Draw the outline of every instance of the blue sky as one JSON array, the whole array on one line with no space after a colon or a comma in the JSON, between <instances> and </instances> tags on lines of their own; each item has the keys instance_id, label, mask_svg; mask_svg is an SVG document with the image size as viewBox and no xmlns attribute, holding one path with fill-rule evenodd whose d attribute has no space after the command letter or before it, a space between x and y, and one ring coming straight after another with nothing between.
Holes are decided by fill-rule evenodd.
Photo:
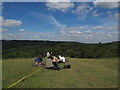
<instances>
[{"instance_id":1,"label":"blue sky","mask_svg":"<svg viewBox=\"0 0 120 90\"><path fill-rule=\"evenodd\" d=\"M62 2L15 2L7 2L2 4L2 16L0 17L2 20L2 38L8 40L41 40L62 41L74 41L87 43L108 42L117 41L118 39L118 19L119 21L118 14L118 3L112 2L113 3L107 2L108 3L102 2L102 3L95 1L97 2L66 2L68 3Z\"/></svg>"}]
</instances>

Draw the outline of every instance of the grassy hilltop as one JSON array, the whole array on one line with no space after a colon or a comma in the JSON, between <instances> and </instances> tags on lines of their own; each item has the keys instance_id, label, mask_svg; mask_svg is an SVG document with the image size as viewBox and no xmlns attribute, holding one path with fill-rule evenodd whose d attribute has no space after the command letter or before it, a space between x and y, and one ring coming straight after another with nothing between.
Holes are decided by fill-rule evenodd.
<instances>
[{"instance_id":1,"label":"grassy hilltop","mask_svg":"<svg viewBox=\"0 0 120 90\"><path fill-rule=\"evenodd\" d=\"M3 57L2 64L2 73L3 71L2 78L2 82L3 88L5 88L14 83L23 77L30 74L34 72L40 68L43 68L39 72L28 78L16 85L11 88L117 88L118 86L118 59L120 55L119 49L118 47L120 43L120 42L103 43L93 44L89 44L74 42L64 42L44 41L37 41L17 40L9 40L11 41L2 40L2 59ZM34 58L40 54L44 57L46 52L49 52L47 51L52 51L55 56L62 55L66 57L67 57L68 62L63 64L64 63L60 64L60 68L67 64L71 64L71 69L65 69L57 71L47 70L46 70L44 66L42 67L33 67L32 64L34 62Z\"/></svg>"},{"instance_id":2,"label":"grassy hilltop","mask_svg":"<svg viewBox=\"0 0 120 90\"><path fill-rule=\"evenodd\" d=\"M33 58L28 58L30 59L11 59L3 60L3 73L2 77L3 81L3 88L5 88L17 81L23 77L32 73L33 72L34 72L39 68L43 68L40 71L27 79L26 79L13 87L11 88L111 88L118 87L118 59L81 59L71 58L67 58L68 62L64 64L60 64L60 67L62 67L66 64L70 64L72 68L70 69L66 69L57 71L47 70L43 67L34 67L30 64L33 62Z\"/></svg>"}]
</instances>

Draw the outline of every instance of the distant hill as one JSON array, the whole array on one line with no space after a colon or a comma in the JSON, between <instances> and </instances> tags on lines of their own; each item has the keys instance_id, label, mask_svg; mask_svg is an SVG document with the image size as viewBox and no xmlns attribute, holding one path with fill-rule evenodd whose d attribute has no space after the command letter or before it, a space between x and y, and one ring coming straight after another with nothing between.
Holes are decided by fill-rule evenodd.
<instances>
[{"instance_id":1,"label":"distant hill","mask_svg":"<svg viewBox=\"0 0 120 90\"><path fill-rule=\"evenodd\" d=\"M45 53L49 51L52 51L53 53L53 55L58 56L59 54L67 57L70 57L75 58L73 57L80 58L115 58L120 56L118 55L120 55L118 51L120 42L103 43L93 44L88 44L76 42L71 42L55 41L38 41L22 40L2 40L2 56L3 60L5 58L25 58L36 57L38 54L42 54L40 55L45 56Z\"/></svg>"}]
</instances>

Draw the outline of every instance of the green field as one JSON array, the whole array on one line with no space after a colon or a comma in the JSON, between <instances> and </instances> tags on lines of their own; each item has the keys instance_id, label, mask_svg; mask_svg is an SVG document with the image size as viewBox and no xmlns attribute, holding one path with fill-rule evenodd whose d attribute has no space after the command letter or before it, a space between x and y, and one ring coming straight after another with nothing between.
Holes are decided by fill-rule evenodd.
<instances>
[{"instance_id":1,"label":"green field","mask_svg":"<svg viewBox=\"0 0 120 90\"><path fill-rule=\"evenodd\" d=\"M2 84L3 88L5 88L17 81L23 77L30 74L40 68L42 68L39 72L21 82L13 87L11 88L109 88L118 87L118 59L81 59L71 58L67 58L68 62L64 64L60 64L60 67L62 67L66 64L70 64L71 65L71 69L66 69L57 71L55 70L46 70L43 65L43 67L34 67L30 64L34 62L33 60L35 59L31 58L29 59L11 59L3 60L2 65L3 66L2 69L3 74L2 75Z\"/></svg>"}]
</instances>

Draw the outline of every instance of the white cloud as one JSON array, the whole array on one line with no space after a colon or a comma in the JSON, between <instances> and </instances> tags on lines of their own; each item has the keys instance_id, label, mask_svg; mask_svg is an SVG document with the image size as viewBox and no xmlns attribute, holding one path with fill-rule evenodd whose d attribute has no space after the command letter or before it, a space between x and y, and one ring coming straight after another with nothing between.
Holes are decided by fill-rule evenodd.
<instances>
[{"instance_id":1,"label":"white cloud","mask_svg":"<svg viewBox=\"0 0 120 90\"><path fill-rule=\"evenodd\" d=\"M8 33L8 35L13 36L13 34L12 33Z\"/></svg>"},{"instance_id":2,"label":"white cloud","mask_svg":"<svg viewBox=\"0 0 120 90\"><path fill-rule=\"evenodd\" d=\"M0 32L4 32L9 30L8 29L2 28L0 28Z\"/></svg>"},{"instance_id":3,"label":"white cloud","mask_svg":"<svg viewBox=\"0 0 120 90\"><path fill-rule=\"evenodd\" d=\"M49 10L54 10L52 11L59 10L63 12L68 11L66 10L70 10L69 9L74 7L74 3L68 2L69 0L66 0L67 2L62 2L62 0L58 0L55 2L47 2L46 5L47 6ZM49 1L50 0L48 0L48 1Z\"/></svg>"},{"instance_id":4,"label":"white cloud","mask_svg":"<svg viewBox=\"0 0 120 90\"><path fill-rule=\"evenodd\" d=\"M2 26L2 22L3 18L4 17L0 16L0 26Z\"/></svg>"},{"instance_id":5,"label":"white cloud","mask_svg":"<svg viewBox=\"0 0 120 90\"><path fill-rule=\"evenodd\" d=\"M2 35L4 36L2 37L7 37L10 38L18 36L12 33L6 33Z\"/></svg>"},{"instance_id":6,"label":"white cloud","mask_svg":"<svg viewBox=\"0 0 120 90\"><path fill-rule=\"evenodd\" d=\"M96 0L94 3L94 5L102 8L106 8L111 9L119 7L118 6L118 1L120 0L113 0L113 2L109 0Z\"/></svg>"},{"instance_id":7,"label":"white cloud","mask_svg":"<svg viewBox=\"0 0 120 90\"><path fill-rule=\"evenodd\" d=\"M62 24L56 19L52 16L50 16L51 23L52 23L59 28L62 29L66 27L66 25Z\"/></svg>"},{"instance_id":8,"label":"white cloud","mask_svg":"<svg viewBox=\"0 0 120 90\"><path fill-rule=\"evenodd\" d=\"M19 34L7 33L3 33L2 38L7 40L11 40L18 39L16 40L23 39L24 38L25 40L25 38L23 34Z\"/></svg>"},{"instance_id":9,"label":"white cloud","mask_svg":"<svg viewBox=\"0 0 120 90\"><path fill-rule=\"evenodd\" d=\"M119 17L120 13L115 13L114 15L115 19L116 19L120 20L120 15Z\"/></svg>"},{"instance_id":10,"label":"white cloud","mask_svg":"<svg viewBox=\"0 0 120 90\"><path fill-rule=\"evenodd\" d=\"M93 31L85 31L85 33L91 33Z\"/></svg>"},{"instance_id":11,"label":"white cloud","mask_svg":"<svg viewBox=\"0 0 120 90\"><path fill-rule=\"evenodd\" d=\"M84 31L82 32L78 30L77 32L77 30L73 31L69 30L67 31L63 30L65 31L62 30L62 31L56 33L55 31L53 34L53 32L45 34L46 33L36 33L32 32L24 33L22 32L18 34L8 33L3 33L3 39L12 40L10 39L24 40L28 40L26 39L31 40L47 40L62 41L75 41L87 43L95 43L102 42L117 41L118 39L118 32L114 31L113 32L109 31L111 32L97 31ZM57 38L56 36L57 33Z\"/></svg>"},{"instance_id":12,"label":"white cloud","mask_svg":"<svg viewBox=\"0 0 120 90\"><path fill-rule=\"evenodd\" d=\"M87 30L88 29L95 30L99 29L104 30L113 30L116 29L114 30L118 29L118 26L108 26L110 27L106 26L93 26L95 27L91 26L87 27L83 26L79 27L67 27L62 30L68 30L72 31L79 30Z\"/></svg>"},{"instance_id":13,"label":"white cloud","mask_svg":"<svg viewBox=\"0 0 120 90\"><path fill-rule=\"evenodd\" d=\"M101 15L96 12L98 11L93 11L93 16L97 16L96 17Z\"/></svg>"},{"instance_id":14,"label":"white cloud","mask_svg":"<svg viewBox=\"0 0 120 90\"><path fill-rule=\"evenodd\" d=\"M111 16L112 15L112 11L108 11L103 13L100 13L96 10L94 10L92 14L93 16L97 17L102 15L106 15Z\"/></svg>"},{"instance_id":15,"label":"white cloud","mask_svg":"<svg viewBox=\"0 0 120 90\"><path fill-rule=\"evenodd\" d=\"M57 40L68 41L75 41L87 43L91 43L106 42L117 41L118 39L118 32L114 31L113 32L109 31L111 32L99 31L82 31L84 32L76 31L64 31L64 33L59 33L57 37L53 39L55 40L59 41Z\"/></svg>"},{"instance_id":16,"label":"white cloud","mask_svg":"<svg viewBox=\"0 0 120 90\"><path fill-rule=\"evenodd\" d=\"M40 35L44 35L48 33L38 33L30 32L30 34Z\"/></svg>"},{"instance_id":17,"label":"white cloud","mask_svg":"<svg viewBox=\"0 0 120 90\"><path fill-rule=\"evenodd\" d=\"M96 27L91 27L91 29L104 29L108 30L113 29L117 29L117 26L108 27L102 26L94 26Z\"/></svg>"},{"instance_id":18,"label":"white cloud","mask_svg":"<svg viewBox=\"0 0 120 90\"><path fill-rule=\"evenodd\" d=\"M87 27L81 27L83 26L79 27L67 27L62 30L80 30L87 29Z\"/></svg>"},{"instance_id":19,"label":"white cloud","mask_svg":"<svg viewBox=\"0 0 120 90\"><path fill-rule=\"evenodd\" d=\"M107 14L112 14L112 12L110 11L108 11Z\"/></svg>"},{"instance_id":20,"label":"white cloud","mask_svg":"<svg viewBox=\"0 0 120 90\"><path fill-rule=\"evenodd\" d=\"M26 31L22 32L24 31L18 33L12 34L14 33L3 33L3 39L10 40L16 40L14 39L19 40L38 40L36 39L40 40L44 40L49 39L47 37L48 33L41 33L43 32L39 33L31 32L24 32Z\"/></svg>"},{"instance_id":21,"label":"white cloud","mask_svg":"<svg viewBox=\"0 0 120 90\"><path fill-rule=\"evenodd\" d=\"M4 17L0 16L0 20L4 19L2 18Z\"/></svg>"},{"instance_id":22,"label":"white cloud","mask_svg":"<svg viewBox=\"0 0 120 90\"><path fill-rule=\"evenodd\" d=\"M2 22L2 26L5 27L15 27L21 25L22 23L23 22L12 19L5 19L3 18Z\"/></svg>"},{"instance_id":23,"label":"white cloud","mask_svg":"<svg viewBox=\"0 0 120 90\"><path fill-rule=\"evenodd\" d=\"M59 41L57 40L70 41L75 41L91 43L105 42L116 41L118 40L118 32L117 28L119 27L115 26L109 26L111 27L107 26L82 26L82 27L80 30L79 27L67 27L64 29L59 31L59 34L58 32L56 39L55 37L51 40L56 40ZM51 39L49 36L50 41Z\"/></svg>"},{"instance_id":24,"label":"white cloud","mask_svg":"<svg viewBox=\"0 0 120 90\"><path fill-rule=\"evenodd\" d=\"M77 35L78 34L82 34L82 32L78 31L69 31L69 34Z\"/></svg>"},{"instance_id":25,"label":"white cloud","mask_svg":"<svg viewBox=\"0 0 120 90\"><path fill-rule=\"evenodd\" d=\"M63 30L60 30L59 33L60 34L64 34L67 33Z\"/></svg>"},{"instance_id":26,"label":"white cloud","mask_svg":"<svg viewBox=\"0 0 120 90\"><path fill-rule=\"evenodd\" d=\"M19 29L20 32L26 31L23 29Z\"/></svg>"},{"instance_id":27,"label":"white cloud","mask_svg":"<svg viewBox=\"0 0 120 90\"><path fill-rule=\"evenodd\" d=\"M47 2L71 2L71 0L47 0Z\"/></svg>"},{"instance_id":28,"label":"white cloud","mask_svg":"<svg viewBox=\"0 0 120 90\"><path fill-rule=\"evenodd\" d=\"M81 5L77 6L75 10L72 10L73 15L74 14L77 14L78 16L78 20L81 20L82 21L87 18L88 13L92 10L93 10L93 7L91 7L86 3L82 3Z\"/></svg>"},{"instance_id":29,"label":"white cloud","mask_svg":"<svg viewBox=\"0 0 120 90\"><path fill-rule=\"evenodd\" d=\"M4 9L2 1L0 1L0 11L1 13L3 8Z\"/></svg>"},{"instance_id":30,"label":"white cloud","mask_svg":"<svg viewBox=\"0 0 120 90\"><path fill-rule=\"evenodd\" d=\"M94 2L119 2L120 0L97 0Z\"/></svg>"}]
</instances>

